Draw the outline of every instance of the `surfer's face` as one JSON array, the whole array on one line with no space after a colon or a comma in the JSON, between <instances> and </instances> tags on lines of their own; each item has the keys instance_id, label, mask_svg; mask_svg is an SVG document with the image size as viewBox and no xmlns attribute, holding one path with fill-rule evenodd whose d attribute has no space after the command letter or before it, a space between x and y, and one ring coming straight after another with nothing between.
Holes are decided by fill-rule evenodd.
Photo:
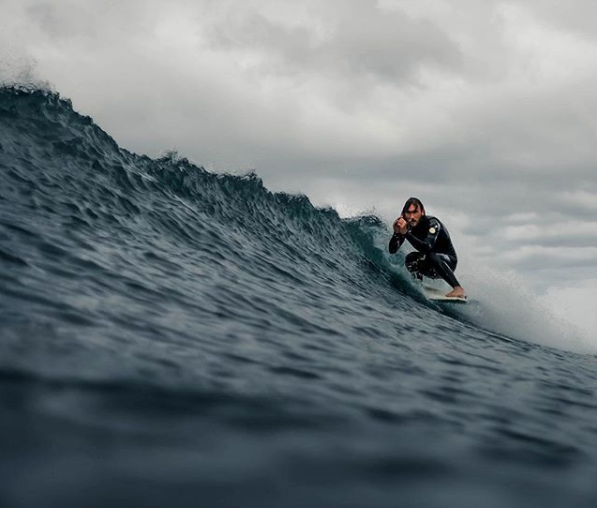
<instances>
[{"instance_id":1,"label":"surfer's face","mask_svg":"<svg viewBox=\"0 0 597 508\"><path fill-rule=\"evenodd\" d=\"M419 222L423 214L421 209L415 205L410 205L408 209L404 213L404 217L411 227L415 227Z\"/></svg>"}]
</instances>

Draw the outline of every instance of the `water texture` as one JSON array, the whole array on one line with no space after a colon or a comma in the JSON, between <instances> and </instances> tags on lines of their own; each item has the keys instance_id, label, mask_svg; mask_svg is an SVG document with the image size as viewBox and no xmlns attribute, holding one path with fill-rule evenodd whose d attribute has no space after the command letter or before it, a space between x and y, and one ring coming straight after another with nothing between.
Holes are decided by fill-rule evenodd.
<instances>
[{"instance_id":1,"label":"water texture","mask_svg":"<svg viewBox=\"0 0 597 508\"><path fill-rule=\"evenodd\" d=\"M75 113L71 104L54 93L6 86L0 89L0 485L1 507L209 506L214 507L461 507L597 506L597 380L594 355L576 353L493 332L463 312L428 304L402 272L399 255L393 262L385 252L387 228L376 216L342 220L334 210L314 208L306 197L269 192L257 176L214 175L173 154L155 160L123 150L89 118Z\"/></svg>"}]
</instances>

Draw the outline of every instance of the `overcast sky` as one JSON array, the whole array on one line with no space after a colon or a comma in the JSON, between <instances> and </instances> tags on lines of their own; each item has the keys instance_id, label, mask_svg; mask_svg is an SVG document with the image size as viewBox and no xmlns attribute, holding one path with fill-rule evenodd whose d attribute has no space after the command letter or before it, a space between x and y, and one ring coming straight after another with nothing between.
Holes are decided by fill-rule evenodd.
<instances>
[{"instance_id":1,"label":"overcast sky","mask_svg":"<svg viewBox=\"0 0 597 508\"><path fill-rule=\"evenodd\" d=\"M332 205L343 215L374 211L390 223L408 196L416 195L449 227L462 259L519 274L534 290L597 324L593 309L597 288L597 1L520 0L511 2L467 0L55 0L0 0L0 80L31 72L73 101L76 110L90 116L125 148L155 157L170 149L214 171L243 172L254 168L270 189L306 193L316 205Z\"/></svg>"}]
</instances>

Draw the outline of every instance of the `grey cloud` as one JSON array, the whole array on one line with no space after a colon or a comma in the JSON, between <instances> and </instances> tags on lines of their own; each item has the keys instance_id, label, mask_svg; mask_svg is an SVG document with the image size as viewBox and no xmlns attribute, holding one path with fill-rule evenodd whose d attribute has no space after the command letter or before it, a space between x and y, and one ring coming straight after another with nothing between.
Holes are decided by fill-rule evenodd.
<instances>
[{"instance_id":1,"label":"grey cloud","mask_svg":"<svg viewBox=\"0 0 597 508\"><path fill-rule=\"evenodd\" d=\"M542 238L532 238L527 240L523 239L513 242L508 242L511 246L532 245L542 247L559 247L564 246L568 248L574 248L595 247L597 244L596 239L596 235L593 234L589 236L585 235L582 235L582 224L579 225L581 235L572 237L568 235L561 238L548 237ZM597 265L597 261L591 258L590 263L593 265Z\"/></svg>"},{"instance_id":2,"label":"grey cloud","mask_svg":"<svg viewBox=\"0 0 597 508\"><path fill-rule=\"evenodd\" d=\"M104 0L100 3L75 0L27 0L20 2L9 0L18 5L36 30L28 33L34 43L42 40L47 43L55 43L59 45L71 45L71 50L83 45L91 49L98 50L117 47L131 39L137 38L141 35L147 37L151 34L157 13L156 0Z\"/></svg>"},{"instance_id":3,"label":"grey cloud","mask_svg":"<svg viewBox=\"0 0 597 508\"><path fill-rule=\"evenodd\" d=\"M48 3L38 3L27 8L26 10L30 17L42 31L46 32L50 37L55 38L63 37L66 34L73 34L72 27L60 18L55 7Z\"/></svg>"},{"instance_id":4,"label":"grey cloud","mask_svg":"<svg viewBox=\"0 0 597 508\"><path fill-rule=\"evenodd\" d=\"M210 31L213 46L228 50L240 50L255 49L268 55L267 62L260 67L261 72L275 72L292 74L301 73L329 75L339 78L346 76L358 81L369 76L395 84L412 77L422 65L432 65L449 71L460 68L462 57L457 47L444 32L430 22L410 19L400 11L383 11L373 2L365 0L331 1L317 13L328 32L323 36L317 36L310 27L289 27L271 20L257 12L232 22L226 16Z\"/></svg>"},{"instance_id":5,"label":"grey cloud","mask_svg":"<svg viewBox=\"0 0 597 508\"><path fill-rule=\"evenodd\" d=\"M597 4L592 0L575 0L574 4L570 4L555 0L522 0L519 4L524 6L528 9L542 22L556 28L563 29L591 38L596 38L597 34L595 30L595 21L597 18Z\"/></svg>"},{"instance_id":6,"label":"grey cloud","mask_svg":"<svg viewBox=\"0 0 597 508\"><path fill-rule=\"evenodd\" d=\"M586 279L595 273L594 269L595 265L594 260L589 258L577 260L569 260L539 255L529 256L524 259L510 262L511 266L525 272L537 272L549 276L550 272L571 271L577 271L581 269L591 269L589 270L583 270L581 274L578 274L578 280Z\"/></svg>"}]
</instances>

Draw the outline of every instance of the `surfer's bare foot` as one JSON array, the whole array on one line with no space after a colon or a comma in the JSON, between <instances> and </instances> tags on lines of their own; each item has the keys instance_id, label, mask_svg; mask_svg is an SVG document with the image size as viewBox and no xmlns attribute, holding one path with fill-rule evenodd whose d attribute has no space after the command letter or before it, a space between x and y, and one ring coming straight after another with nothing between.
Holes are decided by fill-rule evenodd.
<instances>
[{"instance_id":1,"label":"surfer's bare foot","mask_svg":"<svg viewBox=\"0 0 597 508\"><path fill-rule=\"evenodd\" d=\"M466 294L463 288L459 286L456 286L452 291L447 294L446 293L446 297L455 298L466 298Z\"/></svg>"}]
</instances>

